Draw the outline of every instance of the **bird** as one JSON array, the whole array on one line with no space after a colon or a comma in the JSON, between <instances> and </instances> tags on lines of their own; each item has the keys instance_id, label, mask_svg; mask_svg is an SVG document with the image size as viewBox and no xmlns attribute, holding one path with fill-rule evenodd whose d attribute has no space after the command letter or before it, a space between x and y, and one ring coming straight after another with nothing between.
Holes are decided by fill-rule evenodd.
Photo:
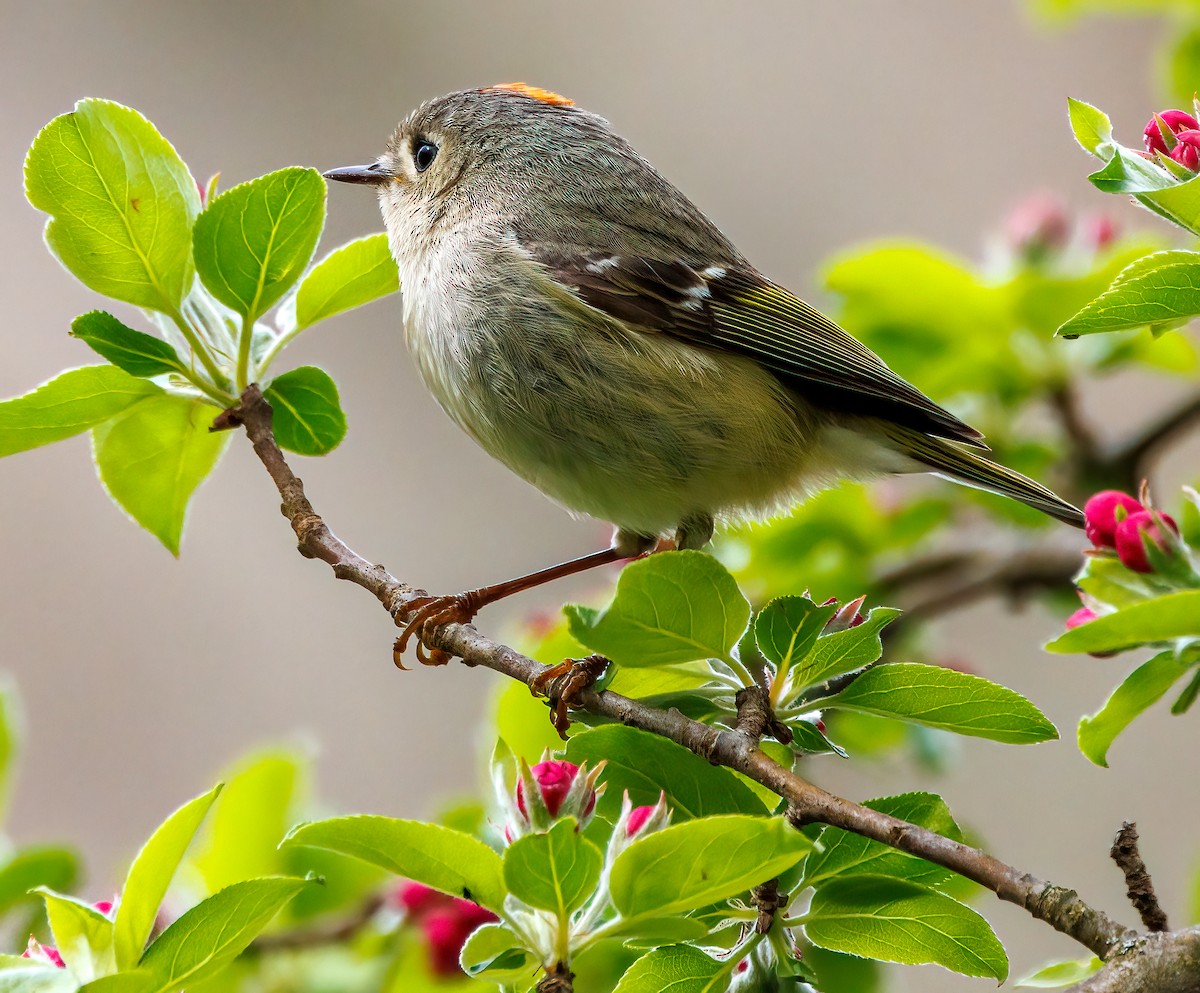
<instances>
[{"instance_id":1,"label":"bird","mask_svg":"<svg viewBox=\"0 0 1200 993\"><path fill-rule=\"evenodd\" d=\"M637 557L660 547L699 549L708 543L718 522L767 518L842 480L922 472L1004 495L1078 528L1084 523L1081 511L1040 484L986 458L982 435L891 370L879 356L790 291L763 275L701 211L599 116L550 91L520 82L463 90L424 102L400 122L376 161L324 172L326 179L375 189L402 286L403 333L421 379L447 414L488 453L569 511L611 523L616 530L610 547L505 583L415 602L397 651L416 635L418 659L427 665L449 661L446 652L422 650L442 624L469 621L482 606L520 590L597 565Z\"/></svg>"}]
</instances>

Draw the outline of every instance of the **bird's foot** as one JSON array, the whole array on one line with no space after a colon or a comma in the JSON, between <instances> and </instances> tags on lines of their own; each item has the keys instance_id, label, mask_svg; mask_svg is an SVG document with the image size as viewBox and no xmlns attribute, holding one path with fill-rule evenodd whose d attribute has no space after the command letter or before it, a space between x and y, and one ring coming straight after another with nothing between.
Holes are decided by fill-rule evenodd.
<instances>
[{"instance_id":1,"label":"bird's foot","mask_svg":"<svg viewBox=\"0 0 1200 993\"><path fill-rule=\"evenodd\" d=\"M566 659L557 665L545 669L530 684L531 693L545 695L551 704L551 722L561 738L566 741L566 732L571 722L567 712L577 704L579 696L599 679L609 664L609 660L601 655L593 655L578 659Z\"/></svg>"},{"instance_id":2,"label":"bird's foot","mask_svg":"<svg viewBox=\"0 0 1200 993\"><path fill-rule=\"evenodd\" d=\"M401 634L394 643L393 659L398 668L405 669L402 659L410 640L415 637L415 652L418 660L422 665L437 666L447 664L453 657L450 653L429 644L439 629L448 624L457 623L463 624L470 623L483 604L478 602L477 591L469 591L463 593L439 596L427 596L416 599L408 604L409 618Z\"/></svg>"}]
</instances>

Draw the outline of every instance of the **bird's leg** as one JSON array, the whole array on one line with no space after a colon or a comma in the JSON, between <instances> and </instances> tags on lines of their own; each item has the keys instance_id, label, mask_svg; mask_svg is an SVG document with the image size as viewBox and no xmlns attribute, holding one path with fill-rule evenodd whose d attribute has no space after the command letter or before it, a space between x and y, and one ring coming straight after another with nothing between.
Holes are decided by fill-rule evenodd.
<instances>
[{"instance_id":1,"label":"bird's leg","mask_svg":"<svg viewBox=\"0 0 1200 993\"><path fill-rule=\"evenodd\" d=\"M618 531L612 547L501 583L453 595L421 597L408 603L409 617L401 634L395 641L393 659L399 667L404 668L400 658L415 634L418 661L426 665L445 665L452 656L437 648L426 649L429 637L440 627L450 623L469 623L482 607L519 592L600 566L643 555L656 547L655 537Z\"/></svg>"}]
</instances>

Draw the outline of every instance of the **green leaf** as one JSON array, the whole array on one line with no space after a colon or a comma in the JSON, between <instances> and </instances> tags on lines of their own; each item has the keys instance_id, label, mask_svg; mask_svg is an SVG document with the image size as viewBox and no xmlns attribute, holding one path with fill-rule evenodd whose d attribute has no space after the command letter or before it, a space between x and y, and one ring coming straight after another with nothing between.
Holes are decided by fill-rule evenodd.
<instances>
[{"instance_id":1,"label":"green leaf","mask_svg":"<svg viewBox=\"0 0 1200 993\"><path fill-rule=\"evenodd\" d=\"M141 957L160 907L178 867L196 832L222 789L219 783L215 788L187 802L170 815L154 832L144 845L131 865L124 884L117 910L114 934L116 969L126 970L135 966Z\"/></svg>"},{"instance_id":2,"label":"green leaf","mask_svg":"<svg viewBox=\"0 0 1200 993\"><path fill-rule=\"evenodd\" d=\"M537 969L537 961L531 952L521 946L516 935L502 924L486 924L474 931L464 944L460 956L460 964L469 977L480 977L498 984L515 983L534 974Z\"/></svg>"},{"instance_id":3,"label":"green leaf","mask_svg":"<svg viewBox=\"0 0 1200 993\"><path fill-rule=\"evenodd\" d=\"M65 962L80 982L86 982L115 971L113 940L113 922L106 916L85 903L44 888L38 891L45 901L47 916L54 938L54 942Z\"/></svg>"},{"instance_id":4,"label":"green leaf","mask_svg":"<svg viewBox=\"0 0 1200 993\"><path fill-rule=\"evenodd\" d=\"M1119 651L1142 645L1169 641L1179 638L1200 636L1200 590L1186 590L1133 604L1067 631L1046 645L1046 651L1061 653L1099 653Z\"/></svg>"},{"instance_id":5,"label":"green leaf","mask_svg":"<svg viewBox=\"0 0 1200 993\"><path fill-rule=\"evenodd\" d=\"M624 666L653 666L689 662L697 659L726 657L745 631L751 608L727 570L710 555L697 551L664 552L630 563L621 572L612 604L598 613L572 604L565 607L571 632L583 645Z\"/></svg>"},{"instance_id":6,"label":"green leaf","mask_svg":"<svg viewBox=\"0 0 1200 993\"><path fill-rule=\"evenodd\" d=\"M1099 711L1081 719L1077 732L1078 745L1082 754L1098 766L1107 767L1107 751L1118 735L1140 714L1164 695L1171 686L1192 668L1193 662L1177 659L1172 651L1161 653L1138 667L1116 688Z\"/></svg>"},{"instance_id":7,"label":"green leaf","mask_svg":"<svg viewBox=\"0 0 1200 993\"><path fill-rule=\"evenodd\" d=\"M21 734L17 696L14 688L4 680L0 678L0 821L2 821L7 806Z\"/></svg>"},{"instance_id":8,"label":"green leaf","mask_svg":"<svg viewBox=\"0 0 1200 993\"><path fill-rule=\"evenodd\" d=\"M787 726L794 736L790 746L794 751L804 754L821 754L832 753L844 758L848 757L846 750L834 742L811 721L795 719L787 721Z\"/></svg>"},{"instance_id":9,"label":"green leaf","mask_svg":"<svg viewBox=\"0 0 1200 993\"><path fill-rule=\"evenodd\" d=\"M147 993L153 980L149 973L139 970L129 972L117 973L94 980L79 988L78 993Z\"/></svg>"},{"instance_id":10,"label":"green leaf","mask_svg":"<svg viewBox=\"0 0 1200 993\"><path fill-rule=\"evenodd\" d=\"M283 844L310 846L329 849L370 863L452 895L473 901L495 912L501 911L505 894L504 873L500 856L482 842L464 833L428 823L369 815L353 815L299 825L288 834Z\"/></svg>"},{"instance_id":11,"label":"green leaf","mask_svg":"<svg viewBox=\"0 0 1200 993\"><path fill-rule=\"evenodd\" d=\"M309 168L289 167L248 181L217 196L196 221L194 232L195 264L201 280L216 298L252 322L271 308L300 277L310 261L324 225L326 184L317 171Z\"/></svg>"},{"instance_id":12,"label":"green leaf","mask_svg":"<svg viewBox=\"0 0 1200 993\"><path fill-rule=\"evenodd\" d=\"M883 993L882 963L873 960L831 951L807 943L803 948L803 958L816 971L819 981L816 988L822 993Z\"/></svg>"},{"instance_id":13,"label":"green leaf","mask_svg":"<svg viewBox=\"0 0 1200 993\"><path fill-rule=\"evenodd\" d=\"M1068 97L1068 114L1072 130L1077 141L1083 149L1100 158L1108 160L1112 152L1112 131L1111 122L1107 115L1098 109L1084 102Z\"/></svg>"},{"instance_id":14,"label":"green leaf","mask_svg":"<svg viewBox=\"0 0 1200 993\"><path fill-rule=\"evenodd\" d=\"M754 622L755 636L759 650L781 672L786 672L806 658L827 622L837 610L836 605L818 606L806 596L783 596L770 601L759 613Z\"/></svg>"},{"instance_id":15,"label":"green leaf","mask_svg":"<svg viewBox=\"0 0 1200 993\"><path fill-rule=\"evenodd\" d=\"M296 299L296 327L302 329L341 312L358 307L399 290L398 270L390 251L386 233L378 233L354 240L336 249L319 262L305 277L298 288Z\"/></svg>"},{"instance_id":16,"label":"green leaf","mask_svg":"<svg viewBox=\"0 0 1200 993\"><path fill-rule=\"evenodd\" d=\"M724 993L729 983L727 967L692 945L674 945L654 950L637 960L622 977L612 993Z\"/></svg>"},{"instance_id":17,"label":"green leaf","mask_svg":"<svg viewBox=\"0 0 1200 993\"><path fill-rule=\"evenodd\" d=\"M1200 176L1183 182L1175 182L1164 188L1135 194L1137 199L1146 206L1194 234L1200 234Z\"/></svg>"},{"instance_id":18,"label":"green leaf","mask_svg":"<svg viewBox=\"0 0 1200 993\"><path fill-rule=\"evenodd\" d=\"M607 788L599 801L599 813L614 822L619 812L623 792L628 791L633 806L652 805L658 802L661 793L666 792L675 821L725 814L761 815L766 812L763 803L728 770L711 764L687 749L660 736L621 725L610 725L588 730L571 737L567 744L566 757L580 766L586 761L591 769L606 759L604 778Z\"/></svg>"},{"instance_id":19,"label":"green leaf","mask_svg":"<svg viewBox=\"0 0 1200 993\"><path fill-rule=\"evenodd\" d=\"M794 866L812 847L811 841L780 818L729 815L710 817L677 824L639 839L618 855L611 868L610 889L614 906L625 916L659 916L681 913L738 895Z\"/></svg>"},{"instance_id":20,"label":"green leaf","mask_svg":"<svg viewBox=\"0 0 1200 993\"><path fill-rule=\"evenodd\" d=\"M346 418L340 407L336 384L328 374L315 366L302 366L276 377L263 394L273 409L273 426L276 438L282 448L304 455L324 455L336 448L346 434Z\"/></svg>"},{"instance_id":21,"label":"green leaf","mask_svg":"<svg viewBox=\"0 0 1200 993\"><path fill-rule=\"evenodd\" d=\"M1086 959L1053 963L1045 966L1021 978L1014 983L1014 988L1058 988L1073 985L1082 981L1098 971L1104 965L1099 958L1093 956Z\"/></svg>"},{"instance_id":22,"label":"green leaf","mask_svg":"<svg viewBox=\"0 0 1200 993\"><path fill-rule=\"evenodd\" d=\"M110 365L96 365L66 371L29 393L0 402L0 457L21 452L68 438L107 421L148 397L163 393L159 387Z\"/></svg>"},{"instance_id":23,"label":"green leaf","mask_svg":"<svg viewBox=\"0 0 1200 993\"><path fill-rule=\"evenodd\" d=\"M860 625L819 637L793 678L797 687L813 686L876 661L882 656L883 651L880 633L884 627L903 613L900 609L886 607L876 607L871 609Z\"/></svg>"},{"instance_id":24,"label":"green leaf","mask_svg":"<svg viewBox=\"0 0 1200 993\"><path fill-rule=\"evenodd\" d=\"M6 913L15 905L33 900L29 892L41 886L58 891L68 890L73 886L78 875L78 860L76 855L67 849L51 846L31 846L20 849L0 867L0 914Z\"/></svg>"},{"instance_id":25,"label":"green leaf","mask_svg":"<svg viewBox=\"0 0 1200 993\"><path fill-rule=\"evenodd\" d=\"M806 860L803 878L804 886L820 886L828 879L841 875L866 873L883 876L900 877L934 887L951 876L950 870L854 833L827 825L818 837L818 848ZM963 836L944 800L935 794L924 792L914 792L866 801L864 806L930 830L961 843Z\"/></svg>"},{"instance_id":26,"label":"green leaf","mask_svg":"<svg viewBox=\"0 0 1200 993\"><path fill-rule=\"evenodd\" d=\"M192 286L191 228L200 210L199 192L194 179L173 148L143 116L128 108L106 100L86 99L76 103L75 111L53 119L37 136L25 160L25 191L31 205L51 215L45 230L46 243L58 259L88 287L115 299L167 313L175 313Z\"/></svg>"},{"instance_id":27,"label":"green leaf","mask_svg":"<svg viewBox=\"0 0 1200 993\"><path fill-rule=\"evenodd\" d=\"M282 748L266 748L241 759L223 774L224 787L221 798L190 862L210 892L249 877L299 874L286 871L279 845L296 819L294 812L298 795L303 792L305 767L297 756Z\"/></svg>"},{"instance_id":28,"label":"green leaf","mask_svg":"<svg viewBox=\"0 0 1200 993\"><path fill-rule=\"evenodd\" d=\"M1118 274L1111 286L1085 306L1058 329L1059 336L1072 338L1088 334L1151 327L1174 326L1200 313L1200 253L1185 251L1163 251L1149 254L1133 263Z\"/></svg>"},{"instance_id":29,"label":"green leaf","mask_svg":"<svg viewBox=\"0 0 1200 993\"><path fill-rule=\"evenodd\" d=\"M28 960L15 956L23 965L12 964L5 962L0 970L0 993L74 993L78 988L78 981L69 970L47 965L31 965Z\"/></svg>"},{"instance_id":30,"label":"green leaf","mask_svg":"<svg viewBox=\"0 0 1200 993\"><path fill-rule=\"evenodd\" d=\"M910 722L1001 742L1021 744L1050 740L1058 737L1055 726L1024 697L1012 690L976 676L941 667L912 663L892 663L869 669L838 694L823 701L823 706L900 718Z\"/></svg>"},{"instance_id":31,"label":"green leaf","mask_svg":"<svg viewBox=\"0 0 1200 993\"><path fill-rule=\"evenodd\" d=\"M512 894L529 905L554 912L559 921L565 921L570 913L579 908L594 891L602 873L603 857L598 848L579 833L577 823L571 818L561 818L547 832L529 834L517 839L506 850L503 861L505 885Z\"/></svg>"},{"instance_id":32,"label":"green leaf","mask_svg":"<svg viewBox=\"0 0 1200 993\"><path fill-rule=\"evenodd\" d=\"M150 945L141 961L141 968L152 978L147 990L153 993L169 993L193 986L202 979L217 972L236 958L302 888L311 884L308 880L285 877L268 877L242 881L225 888L189 910L173 923Z\"/></svg>"},{"instance_id":33,"label":"green leaf","mask_svg":"<svg viewBox=\"0 0 1200 993\"><path fill-rule=\"evenodd\" d=\"M1008 972L1008 961L1003 947L984 918L953 899L909 881L881 876L855 875L834 879L816 891L806 917L805 932L809 940L821 947L864 957L907 964L934 963L964 975L991 977L1003 982Z\"/></svg>"},{"instance_id":34,"label":"green leaf","mask_svg":"<svg viewBox=\"0 0 1200 993\"><path fill-rule=\"evenodd\" d=\"M93 429L93 451L99 477L110 495L135 521L158 538L173 555L178 555L188 502L193 493L216 464L229 441L229 432L213 433L209 429L215 414L214 408L202 401L163 393L146 399L115 419Z\"/></svg>"},{"instance_id":35,"label":"green leaf","mask_svg":"<svg viewBox=\"0 0 1200 993\"><path fill-rule=\"evenodd\" d=\"M1136 151L1114 143L1111 156L1105 166L1088 176L1090 182L1105 193L1132 194L1140 199L1146 194L1172 185L1177 181L1161 168L1144 158Z\"/></svg>"},{"instance_id":36,"label":"green leaf","mask_svg":"<svg viewBox=\"0 0 1200 993\"><path fill-rule=\"evenodd\" d=\"M92 349L117 367L134 376L151 377L167 373L181 371L185 368L173 347L163 340L128 327L106 311L94 310L73 319L71 334L88 344Z\"/></svg>"}]
</instances>

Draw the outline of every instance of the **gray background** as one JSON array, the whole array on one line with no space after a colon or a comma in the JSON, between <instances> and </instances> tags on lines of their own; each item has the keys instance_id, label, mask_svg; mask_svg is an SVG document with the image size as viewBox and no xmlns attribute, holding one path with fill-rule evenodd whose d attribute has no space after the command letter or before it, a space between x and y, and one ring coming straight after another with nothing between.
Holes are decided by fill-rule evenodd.
<instances>
[{"instance_id":1,"label":"gray background","mask_svg":"<svg viewBox=\"0 0 1200 993\"><path fill-rule=\"evenodd\" d=\"M1051 35L1038 31L1011 2L639 3L153 3L4 3L0 50L0 286L5 304L0 396L22 392L62 368L92 361L90 351L65 335L71 317L100 303L41 248L42 218L22 200L21 159L39 127L84 95L105 96L138 107L166 133L200 178L221 170L225 186L293 162L327 167L372 159L399 117L418 101L453 89L521 78L559 91L604 114L717 221L765 272L803 293L813 293L821 259L864 238L904 233L974 256L1008 203L1034 188L1062 189L1077 205L1116 211L1133 224L1150 222L1085 184L1089 163L1066 129L1064 97L1076 94L1106 108L1130 141L1156 103L1148 66L1158 29L1140 21L1094 23ZM112 508L94 477L84 438L11 458L0 466L0 545L4 556L0 664L19 684L29 728L10 832L19 840L69 838L91 857L93 898L109 892L120 864L166 811L211 783L220 767L256 743L304 739L317 748L321 793L333 809L417 815L474 786L476 724L491 678L459 667L398 673L389 662L390 627L372 599L297 556L273 492L246 445L237 443L195 500L179 562ZM1200 740L1195 717L1139 727L1116 747L1108 772L1086 764L1071 741L1077 716L1096 707L1127 663L1045 657L1037 647L1061 621L1033 610L1013 620L979 607L945 627L943 647L1041 703L1067 740L1026 749L964 741L956 769L936 782L900 764L825 763L813 774L856 799L933 784L1003 859L1067 884L1130 920L1106 849L1122 818L1137 818L1169 910L1180 920L1200 812L1190 758ZM485 457L443 417L415 380L399 337L395 298L308 334L290 357L322 364L339 380L352 431L334 456L299 466L320 509L351 544L422 586L449 591L501 578L599 546L607 532L594 522L575 522ZM1080 949L1013 908L988 900L982 907L1011 946L1015 975L1049 956L1075 956ZM338 187L331 197L327 245L380 227L371 196ZM1090 394L1091 408L1135 421L1166 401L1124 378ZM588 579L526 596L482 615L483 630L502 635L506 618L592 587ZM985 989L935 970L904 970L907 989Z\"/></svg>"}]
</instances>

